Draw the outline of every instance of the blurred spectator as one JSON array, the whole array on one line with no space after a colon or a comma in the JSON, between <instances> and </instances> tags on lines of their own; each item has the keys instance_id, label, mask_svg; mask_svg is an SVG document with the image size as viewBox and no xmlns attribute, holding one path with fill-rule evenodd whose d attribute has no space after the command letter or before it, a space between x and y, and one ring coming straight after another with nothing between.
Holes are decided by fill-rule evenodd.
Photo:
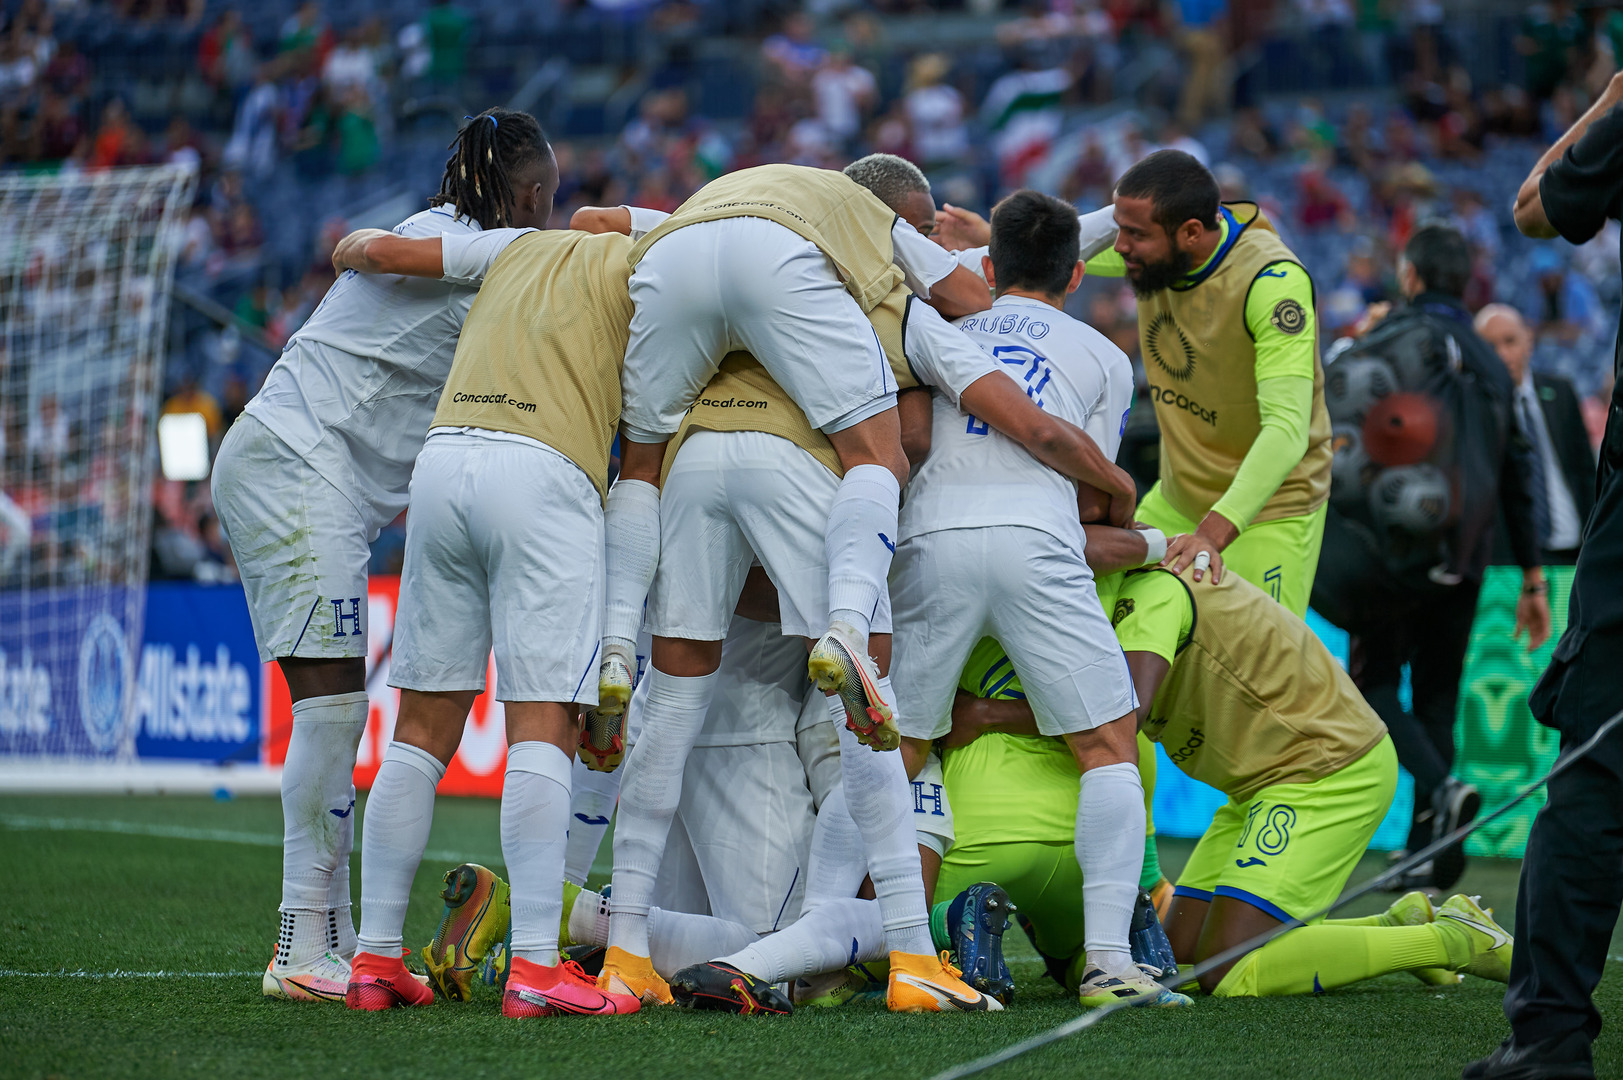
<instances>
[{"instance_id":1,"label":"blurred spectator","mask_svg":"<svg viewBox=\"0 0 1623 1080\"><path fill-rule=\"evenodd\" d=\"M1176 7L1180 26L1178 41L1188 64L1177 109L1178 119L1185 129L1194 130L1209 116L1226 114L1229 104L1231 75L1228 69L1227 18L1227 0L1178 0Z\"/></svg>"},{"instance_id":2,"label":"blurred spectator","mask_svg":"<svg viewBox=\"0 0 1623 1080\"><path fill-rule=\"evenodd\" d=\"M71 446L71 426L68 418L59 405L54 394L44 394L40 398L36 412L29 420L26 439L26 449L38 466L49 469L59 464L69 453Z\"/></svg>"},{"instance_id":3,"label":"blurred spectator","mask_svg":"<svg viewBox=\"0 0 1623 1080\"><path fill-rule=\"evenodd\" d=\"M466 62L466 38L470 18L449 0L434 0L422 21L424 43L428 53L427 77L439 87L455 86L462 78Z\"/></svg>"},{"instance_id":4,"label":"blurred spectator","mask_svg":"<svg viewBox=\"0 0 1623 1080\"><path fill-rule=\"evenodd\" d=\"M1562 251L1552 245L1541 245L1534 250L1529 266L1537 289L1528 298L1525 313L1538 330L1539 337L1548 336L1568 344L1599 336L1606 329L1606 316L1593 285L1586 277L1570 268Z\"/></svg>"},{"instance_id":5,"label":"blurred spectator","mask_svg":"<svg viewBox=\"0 0 1623 1080\"><path fill-rule=\"evenodd\" d=\"M198 69L204 80L217 90L232 97L252 82L258 61L251 38L236 8L227 8L205 32L199 42L197 58Z\"/></svg>"},{"instance_id":6,"label":"blurred spectator","mask_svg":"<svg viewBox=\"0 0 1623 1080\"><path fill-rule=\"evenodd\" d=\"M201 414L204 418L211 442L216 442L224 433L225 428L220 403L199 386L194 375L187 372L173 393L162 405L159 416L192 413Z\"/></svg>"},{"instance_id":7,"label":"blurred spectator","mask_svg":"<svg viewBox=\"0 0 1623 1080\"><path fill-rule=\"evenodd\" d=\"M1527 9L1515 42L1517 50L1523 57L1526 89L1536 102L1548 99L1567 76L1576 51L1587 34L1584 22L1567 0L1550 0L1544 3L1536 3Z\"/></svg>"},{"instance_id":8,"label":"blurred spectator","mask_svg":"<svg viewBox=\"0 0 1623 1080\"><path fill-rule=\"evenodd\" d=\"M934 168L963 160L969 149L969 137L962 94L945 81L951 69L951 61L941 53L928 53L915 58L909 65L904 94L904 113L910 129L913 154L924 169Z\"/></svg>"},{"instance_id":9,"label":"blurred spectator","mask_svg":"<svg viewBox=\"0 0 1623 1080\"><path fill-rule=\"evenodd\" d=\"M1532 372L1533 334L1518 310L1505 304L1490 304L1478 313L1473 323L1479 335L1495 349L1516 386L1515 409L1519 424L1532 446L1537 463L1532 482L1535 523L1544 565L1571 565L1576 563L1583 525L1593 507L1596 460L1590 444L1573 383L1559 376ZM1502 527L1496 531L1495 562L1512 562Z\"/></svg>"},{"instance_id":10,"label":"blurred spectator","mask_svg":"<svg viewBox=\"0 0 1623 1080\"><path fill-rule=\"evenodd\" d=\"M842 146L849 143L862 128L864 117L872 110L877 98L877 83L872 73L854 63L849 46L842 43L834 48L812 78L812 89L819 119L835 141Z\"/></svg>"},{"instance_id":11,"label":"blurred spectator","mask_svg":"<svg viewBox=\"0 0 1623 1080\"><path fill-rule=\"evenodd\" d=\"M809 85L812 76L827 59L827 52L814 41L815 28L810 16L803 12L793 11L785 17L781 31L766 38L762 43L761 54L776 80L792 88L803 88Z\"/></svg>"}]
</instances>

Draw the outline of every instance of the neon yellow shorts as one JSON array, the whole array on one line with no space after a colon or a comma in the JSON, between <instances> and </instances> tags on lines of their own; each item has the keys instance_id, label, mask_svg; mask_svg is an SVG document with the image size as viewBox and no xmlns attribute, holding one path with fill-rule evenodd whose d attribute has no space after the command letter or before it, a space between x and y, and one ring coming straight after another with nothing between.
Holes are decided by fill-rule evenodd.
<instances>
[{"instance_id":1,"label":"neon yellow shorts","mask_svg":"<svg viewBox=\"0 0 1623 1080\"><path fill-rule=\"evenodd\" d=\"M1306 615L1322 543L1327 504L1308 514L1250 525L1223 553L1224 567L1269 594L1299 617ZM1193 532L1198 524L1182 515L1162 496L1159 483L1148 492L1137 509L1137 519L1170 535Z\"/></svg>"},{"instance_id":2,"label":"neon yellow shorts","mask_svg":"<svg viewBox=\"0 0 1623 1080\"><path fill-rule=\"evenodd\" d=\"M1283 921L1313 914L1335 901L1387 812L1396 789L1398 770L1396 753L1389 735L1355 762L1318 781L1270 786L1243 804L1232 800L1221 806L1178 878L1175 894L1210 901L1215 895L1240 899Z\"/></svg>"},{"instance_id":3,"label":"neon yellow shorts","mask_svg":"<svg viewBox=\"0 0 1623 1080\"><path fill-rule=\"evenodd\" d=\"M1018 912L1031 920L1039 952L1064 961L1081 951L1085 937L1082 921L1082 878L1072 842L1016 841L1011 842L963 845L954 843L943 862L935 891L936 898L949 898L978 881L992 881L1004 888Z\"/></svg>"}]
</instances>

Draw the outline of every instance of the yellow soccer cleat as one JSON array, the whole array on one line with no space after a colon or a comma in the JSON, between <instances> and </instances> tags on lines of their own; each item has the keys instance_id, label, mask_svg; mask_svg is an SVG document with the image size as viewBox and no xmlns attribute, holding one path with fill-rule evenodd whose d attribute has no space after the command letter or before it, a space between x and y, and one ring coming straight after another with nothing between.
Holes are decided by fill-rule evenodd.
<instances>
[{"instance_id":1,"label":"yellow soccer cleat","mask_svg":"<svg viewBox=\"0 0 1623 1080\"><path fill-rule=\"evenodd\" d=\"M598 690L600 700L594 711L600 718L623 717L634 688L635 659L628 657L617 651L606 652L600 666Z\"/></svg>"},{"instance_id":2,"label":"yellow soccer cleat","mask_svg":"<svg viewBox=\"0 0 1623 1080\"><path fill-rule=\"evenodd\" d=\"M602 970L597 979L598 988L609 994L624 994L638 998L646 1005L660 1004L671 1005L675 1003L669 984L655 972L649 958L634 955L621 948L610 946L605 955Z\"/></svg>"},{"instance_id":3,"label":"yellow soccer cleat","mask_svg":"<svg viewBox=\"0 0 1623 1080\"><path fill-rule=\"evenodd\" d=\"M808 674L820 690L839 694L847 714L847 727L857 735L860 742L879 751L894 750L900 745L900 733L894 721L892 708L883 698L877 686L879 676L877 666L856 643L856 629L836 621L812 648L808 662Z\"/></svg>"},{"instance_id":4,"label":"yellow soccer cleat","mask_svg":"<svg viewBox=\"0 0 1623 1080\"><path fill-rule=\"evenodd\" d=\"M1458 894L1448 898L1436 911L1438 921L1446 920L1465 929L1470 936L1472 947L1472 958L1459 969L1465 973L1503 983L1508 983L1513 944L1512 935L1494 921L1491 909L1485 909L1480 906L1480 898Z\"/></svg>"},{"instance_id":5,"label":"yellow soccer cleat","mask_svg":"<svg viewBox=\"0 0 1623 1080\"><path fill-rule=\"evenodd\" d=\"M886 999L887 1008L893 1012L979 1012L1000 1011L1004 1008L999 1001L972 988L961 979L961 971L948 962L948 954L910 954L892 951L890 955L890 967Z\"/></svg>"},{"instance_id":6,"label":"yellow soccer cleat","mask_svg":"<svg viewBox=\"0 0 1623 1080\"><path fill-rule=\"evenodd\" d=\"M1434 921L1435 913L1431 900L1427 894L1417 890L1405 894L1393 902L1381 917L1387 926L1415 926L1428 924ZM1433 967L1412 969L1411 974L1427 985L1438 986L1455 986L1462 980L1462 975L1446 968Z\"/></svg>"},{"instance_id":7,"label":"yellow soccer cleat","mask_svg":"<svg viewBox=\"0 0 1623 1080\"><path fill-rule=\"evenodd\" d=\"M486 867L468 863L446 872L442 894L446 906L434 937L422 954L431 984L440 995L452 1001L468 1001L482 962L494 947L501 944L508 930L511 915L509 885Z\"/></svg>"}]
</instances>

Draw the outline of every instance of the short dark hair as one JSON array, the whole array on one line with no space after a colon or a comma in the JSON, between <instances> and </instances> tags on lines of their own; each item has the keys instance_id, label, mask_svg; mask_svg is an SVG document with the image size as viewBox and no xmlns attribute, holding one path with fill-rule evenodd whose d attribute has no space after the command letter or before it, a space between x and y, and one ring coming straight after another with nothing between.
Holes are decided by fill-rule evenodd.
<instances>
[{"instance_id":1,"label":"short dark hair","mask_svg":"<svg viewBox=\"0 0 1623 1080\"><path fill-rule=\"evenodd\" d=\"M1048 295L1064 295L1080 257L1080 230L1075 208L1062 200L1028 188L1011 194L994 207L991 217L991 238L989 252L999 289L1018 288Z\"/></svg>"},{"instance_id":2,"label":"short dark hair","mask_svg":"<svg viewBox=\"0 0 1623 1080\"><path fill-rule=\"evenodd\" d=\"M1457 299L1463 297L1472 269L1472 257L1469 243L1459 230L1446 224L1434 223L1421 226L1410 238L1404 250L1404 257L1414 268L1427 291L1440 293Z\"/></svg>"},{"instance_id":3,"label":"short dark hair","mask_svg":"<svg viewBox=\"0 0 1623 1080\"><path fill-rule=\"evenodd\" d=\"M1148 198L1152 205L1152 217L1169 235L1188 220L1196 220L1208 228L1217 229L1221 193L1214 175L1192 155L1179 150L1165 149L1150 154L1129 168L1117 182L1115 194L1132 198Z\"/></svg>"}]
</instances>

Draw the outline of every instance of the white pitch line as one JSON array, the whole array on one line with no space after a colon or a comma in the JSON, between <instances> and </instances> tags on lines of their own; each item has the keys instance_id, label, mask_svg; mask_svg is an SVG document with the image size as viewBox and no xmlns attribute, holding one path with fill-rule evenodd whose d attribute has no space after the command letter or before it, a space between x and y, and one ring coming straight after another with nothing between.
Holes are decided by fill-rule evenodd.
<instances>
[{"instance_id":1,"label":"white pitch line","mask_svg":"<svg viewBox=\"0 0 1623 1080\"><path fill-rule=\"evenodd\" d=\"M119 979L222 978L243 978L263 974L263 971L235 971L213 972L177 971L128 971L94 972L82 970L64 970L46 972L0 969L0 978L20 978L27 977L50 978Z\"/></svg>"},{"instance_id":2,"label":"white pitch line","mask_svg":"<svg viewBox=\"0 0 1623 1080\"><path fill-rule=\"evenodd\" d=\"M91 832L143 836L155 838L224 843L275 848L283 847L283 838L277 835L114 820L44 817L22 815L0 814L0 827L16 831ZM454 863L473 862L489 865L505 865L501 855L475 855L445 850L431 849L424 852L424 859L437 863L444 862Z\"/></svg>"}]
</instances>

